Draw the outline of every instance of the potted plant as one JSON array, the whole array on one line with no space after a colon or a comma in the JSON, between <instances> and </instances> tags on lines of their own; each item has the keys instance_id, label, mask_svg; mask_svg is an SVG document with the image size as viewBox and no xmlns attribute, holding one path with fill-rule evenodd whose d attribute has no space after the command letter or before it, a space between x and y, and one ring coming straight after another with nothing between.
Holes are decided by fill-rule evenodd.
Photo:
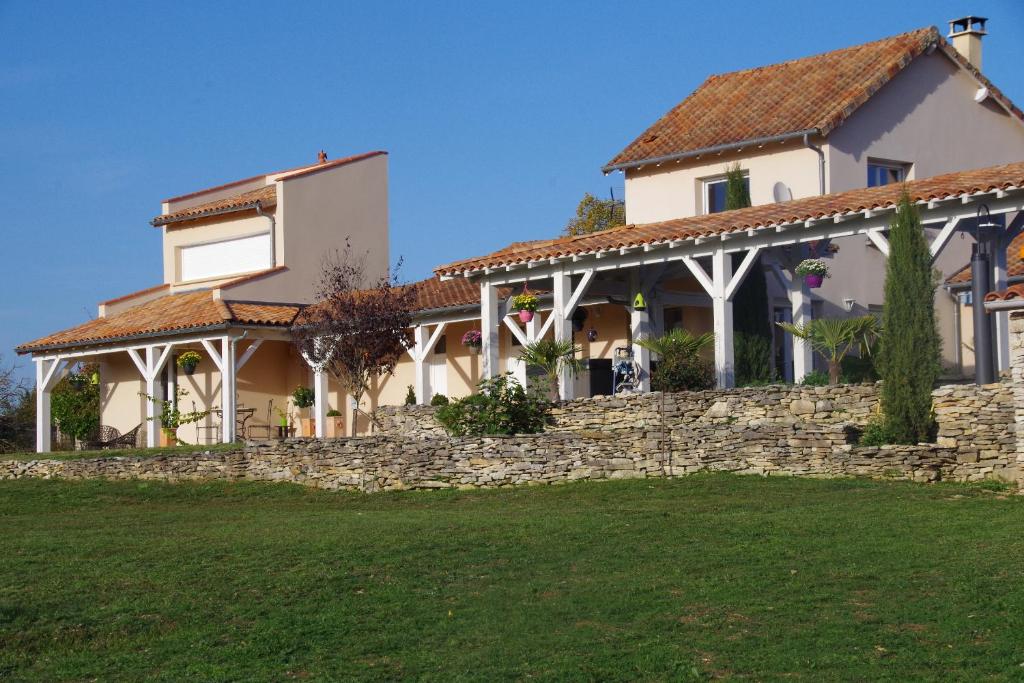
<instances>
[{"instance_id":1,"label":"potted plant","mask_svg":"<svg viewBox=\"0 0 1024 683\"><path fill-rule=\"evenodd\" d=\"M286 405L285 409L275 406L274 409L278 417L278 438L285 438L290 436L290 417Z\"/></svg>"},{"instance_id":2,"label":"potted plant","mask_svg":"<svg viewBox=\"0 0 1024 683\"><path fill-rule=\"evenodd\" d=\"M527 323L533 320L536 311L538 307L538 297L525 289L522 293L514 296L511 302L512 308L518 311L520 322Z\"/></svg>"},{"instance_id":3,"label":"potted plant","mask_svg":"<svg viewBox=\"0 0 1024 683\"><path fill-rule=\"evenodd\" d=\"M186 375L191 376L194 372L198 364L202 359L202 357L198 352L189 350L183 353L177 358L177 365L184 371Z\"/></svg>"},{"instance_id":4,"label":"potted plant","mask_svg":"<svg viewBox=\"0 0 1024 683\"><path fill-rule=\"evenodd\" d=\"M188 412L182 412L179 408L179 404L183 398L189 395L187 390L177 387L175 400L158 400L140 391L139 395L150 401L160 404L161 410L159 415L147 419L158 421L160 425L162 446L192 445L178 436L179 427L200 422L217 410L216 406L206 410L197 410L193 401L193 409Z\"/></svg>"},{"instance_id":5,"label":"potted plant","mask_svg":"<svg viewBox=\"0 0 1024 683\"><path fill-rule=\"evenodd\" d=\"M332 409L326 412L327 420L325 427L325 438L336 438L344 436L344 417L338 410Z\"/></svg>"},{"instance_id":6,"label":"potted plant","mask_svg":"<svg viewBox=\"0 0 1024 683\"><path fill-rule=\"evenodd\" d=\"M805 284L810 288L817 288L822 285L824 278L829 277L829 271L827 266L823 260L814 258L802 260L794 271L796 275L804 278Z\"/></svg>"},{"instance_id":7,"label":"potted plant","mask_svg":"<svg viewBox=\"0 0 1024 683\"><path fill-rule=\"evenodd\" d=\"M482 344L482 333L478 330L469 330L462 336L461 343L469 349L472 354L479 354Z\"/></svg>"},{"instance_id":8,"label":"potted plant","mask_svg":"<svg viewBox=\"0 0 1024 683\"><path fill-rule=\"evenodd\" d=\"M315 393L313 389L299 385L292 393L292 400L295 406L300 409L308 409L314 405L315 401ZM307 417L300 419L301 435L307 437L311 437L315 436L315 418L307 413Z\"/></svg>"}]
</instances>

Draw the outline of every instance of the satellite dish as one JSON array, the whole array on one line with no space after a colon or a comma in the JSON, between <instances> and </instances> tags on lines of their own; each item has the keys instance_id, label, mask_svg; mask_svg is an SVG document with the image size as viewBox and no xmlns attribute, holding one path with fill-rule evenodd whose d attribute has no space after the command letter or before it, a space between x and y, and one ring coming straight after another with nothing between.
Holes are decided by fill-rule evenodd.
<instances>
[{"instance_id":1,"label":"satellite dish","mask_svg":"<svg viewBox=\"0 0 1024 683\"><path fill-rule=\"evenodd\" d=\"M783 202L792 200L792 192L785 183L778 181L773 185L773 196L775 202Z\"/></svg>"},{"instance_id":2,"label":"satellite dish","mask_svg":"<svg viewBox=\"0 0 1024 683\"><path fill-rule=\"evenodd\" d=\"M974 102L980 103L984 101L988 97L990 93L987 87L980 87L976 92L974 96Z\"/></svg>"}]
</instances>

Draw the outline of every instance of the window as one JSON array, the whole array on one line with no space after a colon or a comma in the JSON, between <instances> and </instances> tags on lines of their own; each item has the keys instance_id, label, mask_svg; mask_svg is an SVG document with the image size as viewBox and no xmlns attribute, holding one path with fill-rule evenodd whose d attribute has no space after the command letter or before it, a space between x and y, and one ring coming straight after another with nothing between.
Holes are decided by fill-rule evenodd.
<instances>
[{"instance_id":1,"label":"window","mask_svg":"<svg viewBox=\"0 0 1024 683\"><path fill-rule=\"evenodd\" d=\"M267 269L271 267L271 241L269 233L202 244L180 247L180 274L179 281L191 281L208 279Z\"/></svg>"},{"instance_id":2,"label":"window","mask_svg":"<svg viewBox=\"0 0 1024 683\"><path fill-rule=\"evenodd\" d=\"M708 214L717 213L726 210L726 198L727 180L723 177L711 179L703 181L704 195L703 199L704 205L704 213ZM750 189L749 176L744 176L744 182L748 195Z\"/></svg>"},{"instance_id":3,"label":"window","mask_svg":"<svg viewBox=\"0 0 1024 683\"><path fill-rule=\"evenodd\" d=\"M867 179L867 187L874 187L903 182L906 178L908 164L893 162L886 162L874 160L869 160L867 167L868 176Z\"/></svg>"}]
</instances>

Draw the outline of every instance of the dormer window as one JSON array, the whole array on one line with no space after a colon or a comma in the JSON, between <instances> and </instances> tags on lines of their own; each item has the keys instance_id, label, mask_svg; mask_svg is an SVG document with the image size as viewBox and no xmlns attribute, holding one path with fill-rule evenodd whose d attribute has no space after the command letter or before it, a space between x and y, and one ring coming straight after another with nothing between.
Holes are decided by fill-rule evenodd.
<instances>
[{"instance_id":1,"label":"dormer window","mask_svg":"<svg viewBox=\"0 0 1024 683\"><path fill-rule=\"evenodd\" d=\"M719 176L714 178L710 178L703 180L703 201L704 213L709 214L721 212L726 210L727 181L726 176ZM744 174L744 183L749 197L750 186L749 175Z\"/></svg>"},{"instance_id":2,"label":"dormer window","mask_svg":"<svg viewBox=\"0 0 1024 683\"><path fill-rule=\"evenodd\" d=\"M874 160L869 159L867 167L867 187L871 187L882 186L895 183L903 183L907 178L909 164L901 162Z\"/></svg>"}]
</instances>

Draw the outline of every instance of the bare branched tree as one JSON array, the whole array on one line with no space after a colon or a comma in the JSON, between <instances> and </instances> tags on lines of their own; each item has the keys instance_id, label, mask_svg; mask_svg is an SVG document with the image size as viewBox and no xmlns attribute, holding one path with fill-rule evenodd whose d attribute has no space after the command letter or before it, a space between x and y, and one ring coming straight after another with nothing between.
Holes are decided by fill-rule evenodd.
<instances>
[{"instance_id":1,"label":"bare branched tree","mask_svg":"<svg viewBox=\"0 0 1024 683\"><path fill-rule=\"evenodd\" d=\"M5 365L0 356L0 452L13 451L25 446L27 437L31 431L34 419L34 410L30 413L26 410L34 407L24 381L17 379L14 366Z\"/></svg>"},{"instance_id":2,"label":"bare branched tree","mask_svg":"<svg viewBox=\"0 0 1024 683\"><path fill-rule=\"evenodd\" d=\"M403 354L414 343L410 329L416 294L414 286L399 286L397 276L401 261L390 273L375 279L366 277L365 255L354 254L347 239L345 248L324 259L322 275L315 289L315 303L303 310L292 330L294 343L301 354L312 364L326 370L354 400L350 433L354 435L359 404L375 379L384 374L391 373Z\"/></svg>"}]
</instances>

